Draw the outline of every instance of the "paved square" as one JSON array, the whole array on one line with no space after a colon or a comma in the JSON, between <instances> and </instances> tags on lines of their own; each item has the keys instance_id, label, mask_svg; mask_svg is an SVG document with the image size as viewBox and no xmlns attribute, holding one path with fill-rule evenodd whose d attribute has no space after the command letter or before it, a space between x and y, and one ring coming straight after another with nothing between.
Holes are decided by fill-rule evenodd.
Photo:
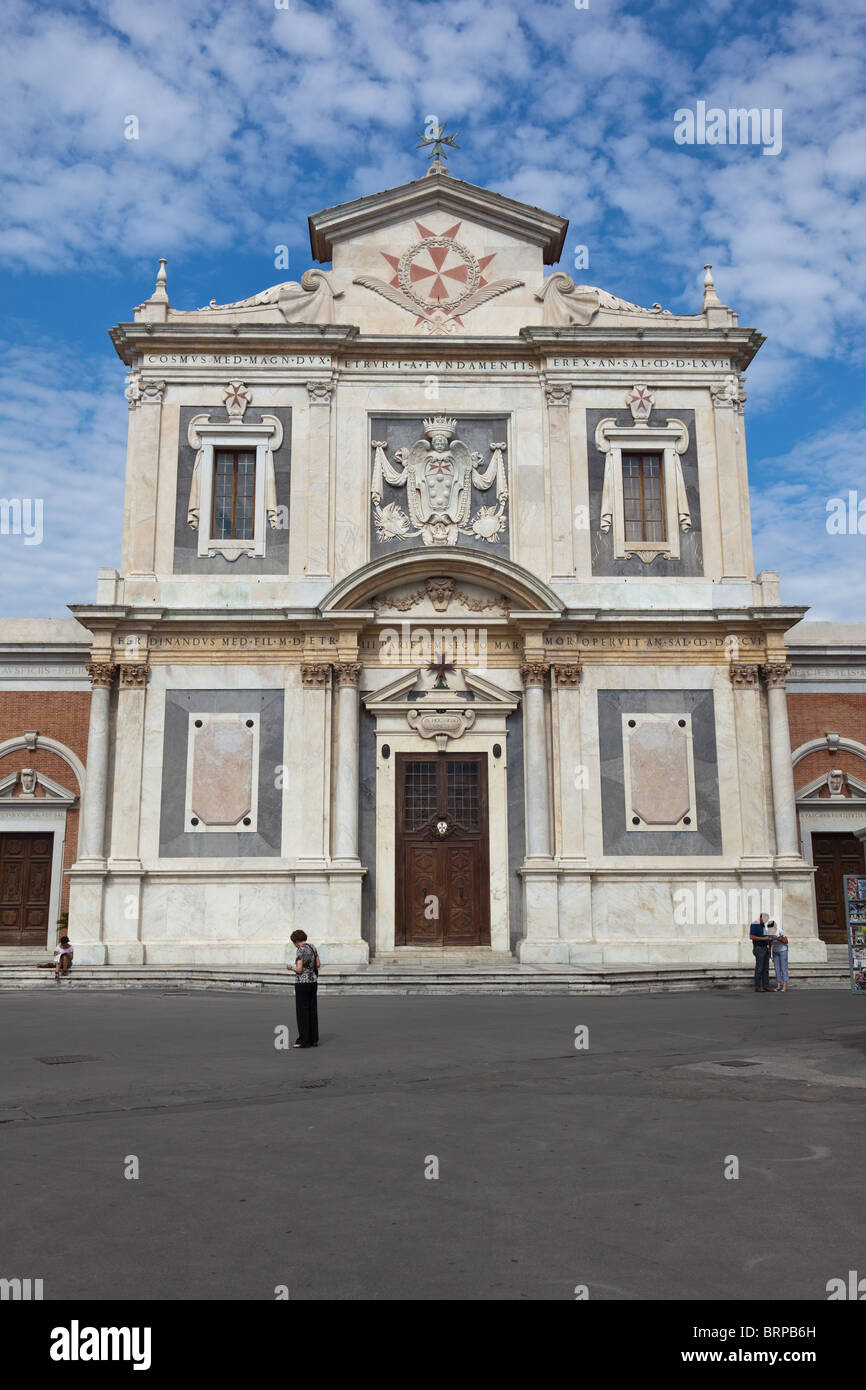
<instances>
[{"instance_id":1,"label":"paved square","mask_svg":"<svg viewBox=\"0 0 866 1390\"><path fill-rule=\"evenodd\" d=\"M569 1300L585 1284L591 1299L826 1299L826 1280L864 1267L863 1171L866 1027L862 1000L842 991L793 991L786 997L723 992L613 998L333 997L321 990L322 1046L307 1053L275 1049L275 1030L286 1024L293 1038L293 997L215 994L76 993L74 982L55 991L4 996L0 1025L4 1064L0 1109L0 1139L5 1229L0 1276L43 1278L46 1299L271 1299L280 1284L296 1299ZM575 1049L575 1028L588 1027L588 1048ZM729 1155L739 1161L739 1179L724 1178ZM124 1178L133 1155L141 1176ZM434 1156L439 1179L424 1178Z\"/></svg>"}]
</instances>

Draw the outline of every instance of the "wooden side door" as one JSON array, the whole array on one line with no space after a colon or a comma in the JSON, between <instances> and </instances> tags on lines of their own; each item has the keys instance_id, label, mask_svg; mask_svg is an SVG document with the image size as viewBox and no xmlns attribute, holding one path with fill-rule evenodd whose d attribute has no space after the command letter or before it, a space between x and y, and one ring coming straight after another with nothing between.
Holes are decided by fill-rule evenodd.
<instances>
[{"instance_id":1,"label":"wooden side door","mask_svg":"<svg viewBox=\"0 0 866 1390\"><path fill-rule=\"evenodd\" d=\"M829 944L845 944L847 940L843 878L846 873L864 875L864 847L855 835L845 832L817 832L812 835L813 858L816 869L815 887L818 929L820 938Z\"/></svg>"},{"instance_id":2,"label":"wooden side door","mask_svg":"<svg viewBox=\"0 0 866 1390\"><path fill-rule=\"evenodd\" d=\"M0 946L46 946L49 933L49 916L53 846L53 833L9 833L0 834Z\"/></svg>"},{"instance_id":3,"label":"wooden side door","mask_svg":"<svg viewBox=\"0 0 866 1390\"><path fill-rule=\"evenodd\" d=\"M436 754L424 759L409 754L397 756L396 921L395 942L399 945L454 947L490 944L487 768L485 754Z\"/></svg>"}]
</instances>

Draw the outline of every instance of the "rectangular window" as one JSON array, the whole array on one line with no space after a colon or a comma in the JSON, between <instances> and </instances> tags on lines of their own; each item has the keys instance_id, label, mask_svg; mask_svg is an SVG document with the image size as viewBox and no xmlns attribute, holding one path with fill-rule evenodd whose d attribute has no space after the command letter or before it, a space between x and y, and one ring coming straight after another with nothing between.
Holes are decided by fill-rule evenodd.
<instances>
[{"instance_id":1,"label":"rectangular window","mask_svg":"<svg viewBox=\"0 0 866 1390\"><path fill-rule=\"evenodd\" d=\"M404 763L404 830L412 832L421 829L435 813L437 804L437 764L432 761L412 761Z\"/></svg>"},{"instance_id":2,"label":"rectangular window","mask_svg":"<svg viewBox=\"0 0 866 1390\"><path fill-rule=\"evenodd\" d=\"M216 449L214 453L213 514L212 536L214 540L252 539L254 533L254 518L256 455L255 449L237 450Z\"/></svg>"},{"instance_id":3,"label":"rectangular window","mask_svg":"<svg viewBox=\"0 0 866 1390\"><path fill-rule=\"evenodd\" d=\"M662 542L666 540L664 506L663 467L662 454L644 454L622 453L622 476L625 534L626 541Z\"/></svg>"},{"instance_id":4,"label":"rectangular window","mask_svg":"<svg viewBox=\"0 0 866 1390\"><path fill-rule=\"evenodd\" d=\"M465 829L474 830L479 829L479 762L456 761L447 764L447 806L448 814Z\"/></svg>"}]
</instances>

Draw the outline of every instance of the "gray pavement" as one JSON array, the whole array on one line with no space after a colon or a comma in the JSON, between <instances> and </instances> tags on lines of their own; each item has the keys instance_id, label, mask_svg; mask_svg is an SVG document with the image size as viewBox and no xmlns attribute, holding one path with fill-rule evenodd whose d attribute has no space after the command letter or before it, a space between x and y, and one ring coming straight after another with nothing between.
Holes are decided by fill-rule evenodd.
<instances>
[{"instance_id":1,"label":"gray pavement","mask_svg":"<svg viewBox=\"0 0 866 1390\"><path fill-rule=\"evenodd\" d=\"M840 990L781 995L722 992L610 998L321 997L321 1048L305 1052L275 1049L275 1028L294 1025L292 997L209 994L76 993L74 980L49 991L2 998L0 1110L0 1277L43 1278L45 1299L268 1299L284 1284L293 1299L569 1300L585 1284L591 1299L825 1299L827 1279L866 1269L866 1220L863 1201L866 1023L863 1000ZM71 1055L93 1059L54 1066L35 1059ZM574 1049L575 1027L589 1028L589 1048ZM424 1178L427 1156L438 1158L439 1180ZM729 1155L739 1159L739 1179L723 1177ZM138 1180L123 1177L129 1155L140 1163Z\"/></svg>"}]
</instances>

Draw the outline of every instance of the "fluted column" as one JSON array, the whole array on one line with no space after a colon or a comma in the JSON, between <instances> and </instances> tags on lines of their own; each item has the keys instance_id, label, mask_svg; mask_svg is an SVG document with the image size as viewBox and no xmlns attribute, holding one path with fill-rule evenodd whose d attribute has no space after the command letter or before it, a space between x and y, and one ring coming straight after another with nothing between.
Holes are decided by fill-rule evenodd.
<instances>
[{"instance_id":1,"label":"fluted column","mask_svg":"<svg viewBox=\"0 0 866 1390\"><path fill-rule=\"evenodd\" d=\"M358 857L359 740L359 718L358 689L361 667L358 662L335 663L334 670L337 687L337 759L335 787L334 859L356 861Z\"/></svg>"},{"instance_id":2,"label":"fluted column","mask_svg":"<svg viewBox=\"0 0 866 1390\"><path fill-rule=\"evenodd\" d=\"M524 720L527 826L527 858L545 858L551 855L550 826L550 782L547 749L544 690L549 664L543 661L529 661L520 667L524 686Z\"/></svg>"},{"instance_id":3,"label":"fluted column","mask_svg":"<svg viewBox=\"0 0 866 1390\"><path fill-rule=\"evenodd\" d=\"M105 829L108 770L110 693L117 667L108 662L91 662L86 667L92 683L85 787L82 810L79 861L105 863Z\"/></svg>"},{"instance_id":4,"label":"fluted column","mask_svg":"<svg viewBox=\"0 0 866 1390\"><path fill-rule=\"evenodd\" d=\"M789 725L785 684L790 665L783 662L772 662L762 666L762 673L767 689L770 755L777 857L800 859L797 835L796 801L791 754Z\"/></svg>"}]
</instances>

